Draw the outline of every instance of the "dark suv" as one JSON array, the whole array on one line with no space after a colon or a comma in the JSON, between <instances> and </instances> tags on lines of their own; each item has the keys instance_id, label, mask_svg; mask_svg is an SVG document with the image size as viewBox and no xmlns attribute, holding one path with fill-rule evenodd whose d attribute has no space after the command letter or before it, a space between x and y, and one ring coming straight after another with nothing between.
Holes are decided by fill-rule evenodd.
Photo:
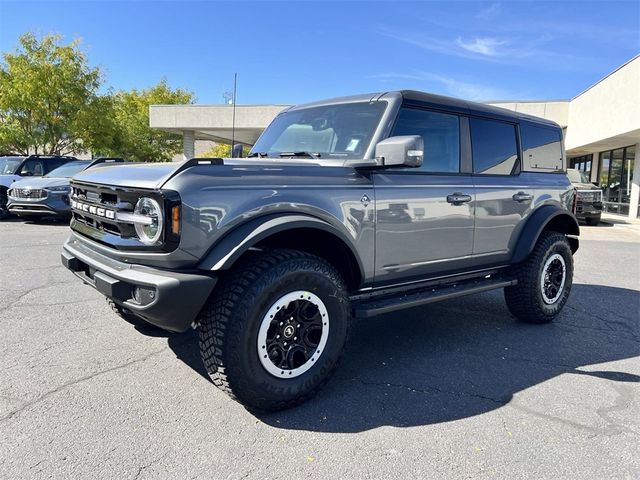
<instances>
[{"instance_id":1,"label":"dark suv","mask_svg":"<svg viewBox=\"0 0 640 480\"><path fill-rule=\"evenodd\" d=\"M602 189L593 184L586 173L576 169L567 169L567 176L576 189L576 198L575 215L580 220L584 220L587 225L594 226L599 224L601 220L601 216L603 208L603 194Z\"/></svg>"},{"instance_id":2,"label":"dark suv","mask_svg":"<svg viewBox=\"0 0 640 480\"><path fill-rule=\"evenodd\" d=\"M68 162L78 160L71 156L49 155L32 155L28 156L4 156L0 157L0 220L9 215L7 207L8 199L8 191L14 182L29 177L40 177L63 165Z\"/></svg>"},{"instance_id":3,"label":"dark suv","mask_svg":"<svg viewBox=\"0 0 640 480\"><path fill-rule=\"evenodd\" d=\"M489 106L413 91L398 91L341 98L289 108L278 115L265 130L246 159L192 159L179 164L126 165L84 170L71 181L72 232L62 251L62 263L85 282L104 294L117 314L132 322L145 321L172 331L199 330L201 357L215 385L254 410L277 410L299 404L321 389L338 364L353 318L363 318L493 289L503 289L507 305L516 319L532 323L550 323L564 307L572 287L574 253L578 248L579 226L572 212L575 191L566 174L561 128L553 122Z\"/></svg>"}]
</instances>

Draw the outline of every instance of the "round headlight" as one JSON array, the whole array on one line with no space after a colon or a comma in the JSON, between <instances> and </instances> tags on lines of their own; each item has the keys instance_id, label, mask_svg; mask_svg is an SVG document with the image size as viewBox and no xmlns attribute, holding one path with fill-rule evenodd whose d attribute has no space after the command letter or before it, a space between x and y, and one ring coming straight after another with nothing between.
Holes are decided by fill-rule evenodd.
<instances>
[{"instance_id":1,"label":"round headlight","mask_svg":"<svg viewBox=\"0 0 640 480\"><path fill-rule=\"evenodd\" d=\"M162 234L163 224L163 217L161 208L156 200L146 197L141 197L136 204L134 210L134 214L145 216L150 218L151 222L150 224L135 223L135 230L139 238L144 244L151 245L155 244L160 238Z\"/></svg>"}]
</instances>

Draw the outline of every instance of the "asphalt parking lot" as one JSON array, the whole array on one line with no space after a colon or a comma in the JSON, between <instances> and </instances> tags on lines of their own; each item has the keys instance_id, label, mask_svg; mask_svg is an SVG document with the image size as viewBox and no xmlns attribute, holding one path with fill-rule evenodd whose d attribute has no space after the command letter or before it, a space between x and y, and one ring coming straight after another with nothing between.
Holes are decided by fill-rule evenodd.
<instances>
[{"instance_id":1,"label":"asphalt parking lot","mask_svg":"<svg viewBox=\"0 0 640 480\"><path fill-rule=\"evenodd\" d=\"M469 297L358 323L341 369L317 398L294 410L262 416L253 415L212 386L200 362L195 333L167 334L152 328L137 329L112 314L101 296L60 266L59 251L69 229L64 223L36 224L15 220L0 223L0 323L0 478L595 478L640 478L640 229L628 225L584 227L571 298L557 324L541 326L517 324L510 316L498 292Z\"/></svg>"}]
</instances>

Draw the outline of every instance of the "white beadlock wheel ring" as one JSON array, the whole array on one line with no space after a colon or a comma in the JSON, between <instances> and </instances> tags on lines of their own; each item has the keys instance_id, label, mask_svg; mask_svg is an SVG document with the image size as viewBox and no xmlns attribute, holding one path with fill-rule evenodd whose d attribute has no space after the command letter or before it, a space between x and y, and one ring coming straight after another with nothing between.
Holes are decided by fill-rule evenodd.
<instances>
[{"instance_id":1,"label":"white beadlock wheel ring","mask_svg":"<svg viewBox=\"0 0 640 480\"><path fill-rule=\"evenodd\" d=\"M256 344L258 356L262 365L268 373L278 378L295 378L309 370L318 360L322 354L328 339L329 331L329 316L325 304L317 295L307 291L300 290L288 293L276 300L262 318ZM293 331L281 322L278 314L289 306L293 302L303 302L303 304L312 304L317 308L320 321L321 335L316 347L311 350L307 347L309 355L303 364L295 368L284 368L280 365L276 365L269 356L269 346L268 333L272 323L277 322L276 328L282 327L283 334L290 335L291 344L287 341L288 351L296 347L296 342L302 342L300 335L296 336L295 326L299 325L297 319L291 324L295 327Z\"/></svg>"}]
</instances>

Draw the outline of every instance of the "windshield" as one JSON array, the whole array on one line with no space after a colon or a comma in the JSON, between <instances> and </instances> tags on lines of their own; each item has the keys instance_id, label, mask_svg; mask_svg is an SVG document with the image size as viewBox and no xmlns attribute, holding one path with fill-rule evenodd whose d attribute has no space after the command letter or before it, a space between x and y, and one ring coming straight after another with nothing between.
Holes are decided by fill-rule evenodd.
<instances>
[{"instance_id":1,"label":"windshield","mask_svg":"<svg viewBox=\"0 0 640 480\"><path fill-rule=\"evenodd\" d=\"M588 174L579 170L575 169L567 169L567 173L569 180L573 183L591 183Z\"/></svg>"},{"instance_id":2,"label":"windshield","mask_svg":"<svg viewBox=\"0 0 640 480\"><path fill-rule=\"evenodd\" d=\"M265 131L251 150L251 154L270 157L293 156L316 158L363 158L386 106L386 102L365 102L322 106L290 111L277 116Z\"/></svg>"},{"instance_id":3,"label":"windshield","mask_svg":"<svg viewBox=\"0 0 640 480\"><path fill-rule=\"evenodd\" d=\"M0 175L11 175L16 173L16 171L21 164L24 159L23 157L0 157Z\"/></svg>"},{"instance_id":4,"label":"windshield","mask_svg":"<svg viewBox=\"0 0 640 480\"><path fill-rule=\"evenodd\" d=\"M70 162L63 165L53 170L44 177L50 178L70 178L77 173L78 173L88 167L91 162L83 161L81 162Z\"/></svg>"}]
</instances>

